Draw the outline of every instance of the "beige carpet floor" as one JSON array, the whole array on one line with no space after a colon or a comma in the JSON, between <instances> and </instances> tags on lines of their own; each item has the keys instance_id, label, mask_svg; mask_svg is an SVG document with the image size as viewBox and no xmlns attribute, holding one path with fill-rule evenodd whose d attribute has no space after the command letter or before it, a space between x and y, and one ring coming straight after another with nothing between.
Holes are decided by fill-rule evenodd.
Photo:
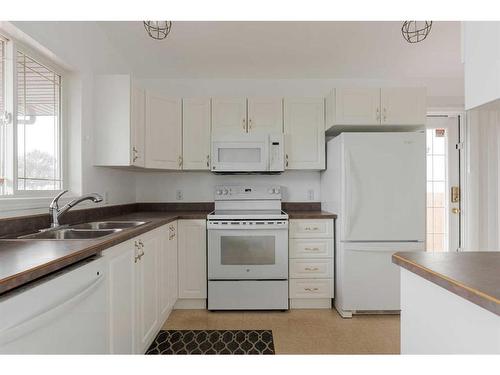
<instances>
[{"instance_id":1,"label":"beige carpet floor","mask_svg":"<svg viewBox=\"0 0 500 375\"><path fill-rule=\"evenodd\" d=\"M342 319L335 310L291 310L287 312L210 312L206 310L174 310L164 325L162 329L239 329L243 330L252 329L270 329L273 333L276 354L400 354L400 320L398 315L361 315L355 316L351 319Z\"/></svg>"}]
</instances>

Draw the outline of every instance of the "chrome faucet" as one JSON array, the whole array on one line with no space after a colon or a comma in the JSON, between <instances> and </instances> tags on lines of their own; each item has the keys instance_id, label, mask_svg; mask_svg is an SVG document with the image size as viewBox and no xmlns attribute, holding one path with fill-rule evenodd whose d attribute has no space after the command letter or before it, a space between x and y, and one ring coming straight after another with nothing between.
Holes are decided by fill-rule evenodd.
<instances>
[{"instance_id":1,"label":"chrome faucet","mask_svg":"<svg viewBox=\"0 0 500 375\"><path fill-rule=\"evenodd\" d=\"M61 208L59 208L59 200L63 194L67 193L69 190L64 190L55 197L52 201L49 206L49 213L51 216L51 227L54 228L59 226L59 218L63 215L69 210L73 207L82 202L87 200L91 200L96 203L100 202L104 199L100 194L94 193L88 194L77 198L71 201Z\"/></svg>"}]
</instances>

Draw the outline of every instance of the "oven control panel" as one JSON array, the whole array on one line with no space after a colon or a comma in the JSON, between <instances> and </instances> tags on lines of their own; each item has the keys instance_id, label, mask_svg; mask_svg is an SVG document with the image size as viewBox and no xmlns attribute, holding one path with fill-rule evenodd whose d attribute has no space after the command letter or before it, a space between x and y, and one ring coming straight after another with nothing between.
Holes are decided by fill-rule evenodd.
<instances>
[{"instance_id":1,"label":"oven control panel","mask_svg":"<svg viewBox=\"0 0 500 375\"><path fill-rule=\"evenodd\" d=\"M268 199L273 200L281 200L282 194L282 190L281 186L274 185L270 186L241 185L240 185L220 185L215 187L215 200L264 200Z\"/></svg>"}]
</instances>

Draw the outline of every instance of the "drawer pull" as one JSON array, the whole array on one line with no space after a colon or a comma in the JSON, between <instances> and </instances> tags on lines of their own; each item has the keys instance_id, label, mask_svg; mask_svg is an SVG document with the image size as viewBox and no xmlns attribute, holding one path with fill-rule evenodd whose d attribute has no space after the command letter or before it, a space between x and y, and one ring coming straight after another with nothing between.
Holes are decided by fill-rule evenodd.
<instances>
[{"instance_id":1,"label":"drawer pull","mask_svg":"<svg viewBox=\"0 0 500 375\"><path fill-rule=\"evenodd\" d=\"M311 268L309 267L305 267L305 270L308 271L317 271L320 269L316 267Z\"/></svg>"},{"instance_id":2,"label":"drawer pull","mask_svg":"<svg viewBox=\"0 0 500 375\"><path fill-rule=\"evenodd\" d=\"M320 289L318 288L304 288L305 291L317 291Z\"/></svg>"},{"instance_id":3,"label":"drawer pull","mask_svg":"<svg viewBox=\"0 0 500 375\"><path fill-rule=\"evenodd\" d=\"M318 251L321 250L317 247L311 248L312 247L307 247L303 250L308 251Z\"/></svg>"}]
</instances>

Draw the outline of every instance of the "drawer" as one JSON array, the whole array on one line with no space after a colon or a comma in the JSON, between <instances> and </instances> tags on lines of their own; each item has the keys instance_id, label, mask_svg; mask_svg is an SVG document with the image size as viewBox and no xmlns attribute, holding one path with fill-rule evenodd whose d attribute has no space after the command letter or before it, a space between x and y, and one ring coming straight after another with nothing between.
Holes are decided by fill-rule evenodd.
<instances>
[{"instance_id":1,"label":"drawer","mask_svg":"<svg viewBox=\"0 0 500 375\"><path fill-rule=\"evenodd\" d=\"M291 259L289 265L290 269L289 278L332 278L333 270L333 259L316 259L312 260L308 259Z\"/></svg>"},{"instance_id":2,"label":"drawer","mask_svg":"<svg viewBox=\"0 0 500 375\"><path fill-rule=\"evenodd\" d=\"M333 257L333 253L334 245L333 239L289 239L289 258L326 258Z\"/></svg>"},{"instance_id":3,"label":"drawer","mask_svg":"<svg viewBox=\"0 0 500 375\"><path fill-rule=\"evenodd\" d=\"M289 294L290 298L333 298L333 279L289 279Z\"/></svg>"},{"instance_id":4,"label":"drawer","mask_svg":"<svg viewBox=\"0 0 500 375\"><path fill-rule=\"evenodd\" d=\"M289 221L289 238L333 238L333 219L293 219Z\"/></svg>"}]
</instances>

